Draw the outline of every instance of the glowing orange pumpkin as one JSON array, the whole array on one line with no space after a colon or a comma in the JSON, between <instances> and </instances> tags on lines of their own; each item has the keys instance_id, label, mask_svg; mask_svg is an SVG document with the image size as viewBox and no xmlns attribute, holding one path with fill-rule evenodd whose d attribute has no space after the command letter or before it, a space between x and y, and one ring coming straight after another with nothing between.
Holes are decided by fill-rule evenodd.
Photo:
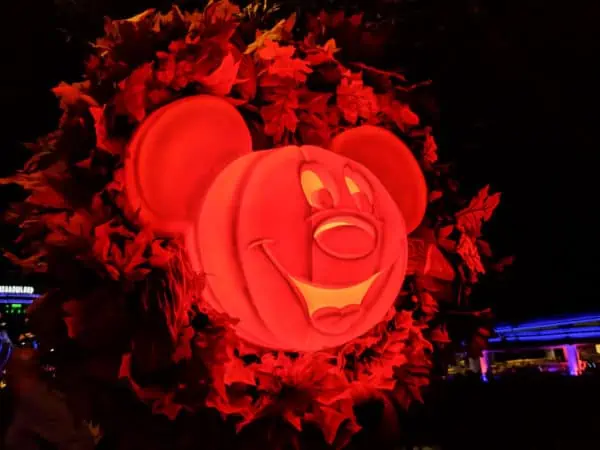
<instances>
[{"instance_id":1,"label":"glowing orange pumpkin","mask_svg":"<svg viewBox=\"0 0 600 450\"><path fill-rule=\"evenodd\" d=\"M252 152L250 135L239 113L225 101L213 97L197 96L176 102L151 115L140 128L131 142L126 166L128 196L132 205L151 226L160 231L185 233L188 252L197 269L207 273L205 297L217 309L239 319L236 331L241 338L264 347L300 351L311 351L340 345L366 332L383 319L401 288L407 265L407 234L417 226L423 215L426 202L426 188L419 166L406 146L390 132L374 127L361 127L343 133L334 139L331 151L311 146L289 147L263 152Z\"/></svg>"}]
</instances>

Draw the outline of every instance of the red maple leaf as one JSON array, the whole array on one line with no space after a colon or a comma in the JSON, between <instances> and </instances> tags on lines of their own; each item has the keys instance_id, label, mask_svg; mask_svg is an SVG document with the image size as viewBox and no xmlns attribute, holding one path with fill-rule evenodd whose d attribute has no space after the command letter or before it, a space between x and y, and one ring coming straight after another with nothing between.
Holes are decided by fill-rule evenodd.
<instances>
[{"instance_id":1,"label":"red maple leaf","mask_svg":"<svg viewBox=\"0 0 600 450\"><path fill-rule=\"evenodd\" d=\"M67 330L68 337L72 339L76 339L79 334L82 330L82 325L80 316L82 308L80 302L75 300L71 300L66 302L62 306L64 311L67 315L63 319L66 326Z\"/></svg>"},{"instance_id":2,"label":"red maple leaf","mask_svg":"<svg viewBox=\"0 0 600 450\"><path fill-rule=\"evenodd\" d=\"M477 239L476 244L481 255L490 258L493 256L493 253L489 244L489 243L481 239Z\"/></svg>"},{"instance_id":3,"label":"red maple leaf","mask_svg":"<svg viewBox=\"0 0 600 450\"><path fill-rule=\"evenodd\" d=\"M433 316L438 310L438 304L434 297L430 293L426 292L422 292L420 295L420 307L424 314L428 316Z\"/></svg>"},{"instance_id":4,"label":"red maple leaf","mask_svg":"<svg viewBox=\"0 0 600 450\"><path fill-rule=\"evenodd\" d=\"M506 268L507 267L513 264L515 259L515 256L509 256L501 259L495 263L492 264L491 267L494 271L499 272L503 272Z\"/></svg>"},{"instance_id":5,"label":"red maple leaf","mask_svg":"<svg viewBox=\"0 0 600 450\"><path fill-rule=\"evenodd\" d=\"M315 145L327 148L330 142L332 132L328 122L329 101L332 96L331 94L315 93L305 89L300 92L299 107L300 111L298 115L299 119L298 129L301 142L305 145Z\"/></svg>"},{"instance_id":6,"label":"red maple leaf","mask_svg":"<svg viewBox=\"0 0 600 450\"><path fill-rule=\"evenodd\" d=\"M337 48L336 43L334 39L329 39L323 46L317 45L313 42L314 38L314 35L310 35L304 40L306 54L305 59L311 66L315 66L335 61L335 54L339 52L340 48Z\"/></svg>"},{"instance_id":7,"label":"red maple leaf","mask_svg":"<svg viewBox=\"0 0 600 450\"><path fill-rule=\"evenodd\" d=\"M239 66L237 76L234 87L234 91L238 98L240 98L245 102L251 101L255 97L257 89L257 77L255 64L251 56L241 53L237 47L233 46L230 49L236 59L239 60Z\"/></svg>"},{"instance_id":8,"label":"red maple leaf","mask_svg":"<svg viewBox=\"0 0 600 450\"><path fill-rule=\"evenodd\" d=\"M94 124L96 135L96 147L111 154L118 155L122 154L124 147L123 142L110 139L108 136L108 132L106 126L105 108L97 107L93 106L89 110L94 120Z\"/></svg>"},{"instance_id":9,"label":"red maple leaf","mask_svg":"<svg viewBox=\"0 0 600 450\"><path fill-rule=\"evenodd\" d=\"M152 78L153 74L152 63L147 63L134 70L129 77L119 83L120 92L117 97L116 102L118 112L129 116L140 123L146 115L146 106L147 84Z\"/></svg>"},{"instance_id":10,"label":"red maple leaf","mask_svg":"<svg viewBox=\"0 0 600 450\"><path fill-rule=\"evenodd\" d=\"M262 61L267 63L266 68L266 74L284 79L291 79L298 83L304 83L308 76L312 71L307 62L294 56L296 50L294 46L281 46L276 42L268 39L264 41L264 45L257 53L259 57Z\"/></svg>"},{"instance_id":11,"label":"red maple leaf","mask_svg":"<svg viewBox=\"0 0 600 450\"><path fill-rule=\"evenodd\" d=\"M204 16L206 23L213 25L225 22L229 22L240 14L240 8L236 5L231 3L227 0L210 0L204 11Z\"/></svg>"},{"instance_id":12,"label":"red maple leaf","mask_svg":"<svg viewBox=\"0 0 600 450\"><path fill-rule=\"evenodd\" d=\"M440 344L445 344L451 342L446 327L442 325L435 328L431 331L431 336L430 334L431 341Z\"/></svg>"},{"instance_id":13,"label":"red maple leaf","mask_svg":"<svg viewBox=\"0 0 600 450\"><path fill-rule=\"evenodd\" d=\"M306 62L298 58L276 58L268 69L268 73L282 78L287 78L295 80L298 83L304 83L307 79L307 75L313 71Z\"/></svg>"},{"instance_id":14,"label":"red maple leaf","mask_svg":"<svg viewBox=\"0 0 600 450\"><path fill-rule=\"evenodd\" d=\"M278 22L271 30L257 30L255 41L249 44L245 52L246 54L250 54L264 47L267 41L278 41L285 40L289 38L296 23L296 15L294 12L291 16Z\"/></svg>"},{"instance_id":15,"label":"red maple leaf","mask_svg":"<svg viewBox=\"0 0 600 450\"><path fill-rule=\"evenodd\" d=\"M450 239L450 235L455 231L455 225L448 225L442 227L437 230L437 241L440 247L450 252L454 252L456 249L456 240Z\"/></svg>"},{"instance_id":16,"label":"red maple leaf","mask_svg":"<svg viewBox=\"0 0 600 450\"><path fill-rule=\"evenodd\" d=\"M462 258L473 275L473 279L476 279L478 273L484 274L485 270L481 261L480 255L476 245L468 234L462 232L456 251Z\"/></svg>"},{"instance_id":17,"label":"red maple leaf","mask_svg":"<svg viewBox=\"0 0 600 450\"><path fill-rule=\"evenodd\" d=\"M280 58L292 58L296 50L294 46L281 46L276 42L270 39L265 39L261 48L257 52L258 57L265 61L273 61Z\"/></svg>"},{"instance_id":18,"label":"red maple leaf","mask_svg":"<svg viewBox=\"0 0 600 450\"><path fill-rule=\"evenodd\" d=\"M224 385L231 385L235 383L239 383L253 386L256 385L255 374L255 370L252 366L246 365L237 357L233 357L225 363L224 368L225 372L223 378Z\"/></svg>"},{"instance_id":19,"label":"red maple leaf","mask_svg":"<svg viewBox=\"0 0 600 450\"><path fill-rule=\"evenodd\" d=\"M280 96L277 101L269 105L261 107L260 112L264 122L264 131L266 135L273 137L276 143L281 143L285 141L285 136L288 132L295 133L298 122L298 118L296 111L299 105L296 92L292 91L289 96Z\"/></svg>"},{"instance_id":20,"label":"red maple leaf","mask_svg":"<svg viewBox=\"0 0 600 450\"><path fill-rule=\"evenodd\" d=\"M388 116L401 131L405 132L409 129L418 125L420 122L418 115L411 110L409 105L393 98L393 95L381 95L377 97L380 105L381 112Z\"/></svg>"},{"instance_id":21,"label":"red maple leaf","mask_svg":"<svg viewBox=\"0 0 600 450\"><path fill-rule=\"evenodd\" d=\"M175 78L177 65L176 60L176 55L173 51L167 52L160 51L156 54L159 62L158 67L155 74L157 81L161 83L166 86L170 86L173 82Z\"/></svg>"},{"instance_id":22,"label":"red maple leaf","mask_svg":"<svg viewBox=\"0 0 600 450\"><path fill-rule=\"evenodd\" d=\"M66 110L70 107L82 104L85 106L97 106L98 104L95 99L81 91L90 83L76 83L71 85L62 81L58 86L54 87L52 91L60 100L60 105L63 110Z\"/></svg>"},{"instance_id":23,"label":"red maple leaf","mask_svg":"<svg viewBox=\"0 0 600 450\"><path fill-rule=\"evenodd\" d=\"M112 221L98 226L94 230L94 237L93 252L97 259L102 263L112 279L118 280L124 276L129 279L137 281L142 279L149 272L149 268L145 267L140 267L148 260L144 255L147 249L151 244L152 235L147 232L143 231L134 235L122 226L115 226ZM121 246L116 244L113 240L117 237L125 242Z\"/></svg>"},{"instance_id":24,"label":"red maple leaf","mask_svg":"<svg viewBox=\"0 0 600 450\"><path fill-rule=\"evenodd\" d=\"M438 148L434 138L431 133L431 127L425 127L425 139L422 156L424 161L429 165L433 164L438 161L438 156L437 152Z\"/></svg>"},{"instance_id":25,"label":"red maple leaf","mask_svg":"<svg viewBox=\"0 0 600 450\"><path fill-rule=\"evenodd\" d=\"M28 204L39 206L43 208L58 209L64 209L69 207L68 203L64 195L49 185L42 185L33 189L30 195L26 200Z\"/></svg>"},{"instance_id":26,"label":"red maple leaf","mask_svg":"<svg viewBox=\"0 0 600 450\"><path fill-rule=\"evenodd\" d=\"M429 203L432 203L438 200L443 197L443 191L438 190L434 190L429 193L428 200Z\"/></svg>"},{"instance_id":27,"label":"red maple leaf","mask_svg":"<svg viewBox=\"0 0 600 450\"><path fill-rule=\"evenodd\" d=\"M458 229L475 237L480 236L482 223L490 219L495 209L498 205L500 201L501 193L496 193L489 196L489 185L487 185L474 197L466 208L456 213L457 227Z\"/></svg>"},{"instance_id":28,"label":"red maple leaf","mask_svg":"<svg viewBox=\"0 0 600 450\"><path fill-rule=\"evenodd\" d=\"M368 120L375 116L379 110L378 103L372 88L364 85L362 79L352 76L344 76L336 91L336 103L346 121L354 126L360 118Z\"/></svg>"},{"instance_id":29,"label":"red maple leaf","mask_svg":"<svg viewBox=\"0 0 600 450\"><path fill-rule=\"evenodd\" d=\"M198 80L202 86L210 93L219 96L225 96L230 93L237 78L240 65L240 61L235 61L233 54L230 52L226 54L221 63L216 69L209 74L198 78Z\"/></svg>"}]
</instances>

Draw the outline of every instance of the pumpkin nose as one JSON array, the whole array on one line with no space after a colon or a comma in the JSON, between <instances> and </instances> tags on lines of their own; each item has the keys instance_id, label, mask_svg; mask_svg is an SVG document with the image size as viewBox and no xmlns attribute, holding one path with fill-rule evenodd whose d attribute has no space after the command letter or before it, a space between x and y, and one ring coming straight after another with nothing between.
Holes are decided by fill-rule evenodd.
<instances>
[{"instance_id":1,"label":"pumpkin nose","mask_svg":"<svg viewBox=\"0 0 600 450\"><path fill-rule=\"evenodd\" d=\"M364 257L374 250L376 243L376 232L374 227L368 222L362 219L350 216L342 216L329 219L319 224L314 233L313 236L318 246L326 253L337 258L344 259L354 259Z\"/></svg>"}]
</instances>

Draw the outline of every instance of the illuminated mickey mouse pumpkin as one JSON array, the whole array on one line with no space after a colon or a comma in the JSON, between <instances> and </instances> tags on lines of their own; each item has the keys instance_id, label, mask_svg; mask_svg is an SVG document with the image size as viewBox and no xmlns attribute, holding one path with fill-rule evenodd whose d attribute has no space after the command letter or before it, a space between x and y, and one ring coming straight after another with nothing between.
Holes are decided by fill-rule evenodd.
<instances>
[{"instance_id":1,"label":"illuminated mickey mouse pumpkin","mask_svg":"<svg viewBox=\"0 0 600 450\"><path fill-rule=\"evenodd\" d=\"M419 224L426 206L426 187L421 170L408 148L390 132L376 127L359 127L342 133L334 139L330 150L312 146L293 146L253 153L250 134L241 115L225 100L208 96L196 96L177 101L153 113L140 127L131 141L125 166L127 192L130 203L144 221L158 231L184 234L188 253L197 270L206 273L205 299L218 310L238 319L236 334L251 343L269 348L296 351L311 351L338 346L366 332L383 319L401 288L407 265L407 234Z\"/></svg>"}]
</instances>

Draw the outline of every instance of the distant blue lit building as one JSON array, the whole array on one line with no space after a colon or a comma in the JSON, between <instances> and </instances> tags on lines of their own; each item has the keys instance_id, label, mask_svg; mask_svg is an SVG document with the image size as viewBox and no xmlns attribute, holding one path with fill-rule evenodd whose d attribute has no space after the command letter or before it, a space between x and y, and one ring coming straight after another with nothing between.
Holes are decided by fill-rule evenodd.
<instances>
[{"instance_id":1,"label":"distant blue lit building","mask_svg":"<svg viewBox=\"0 0 600 450\"><path fill-rule=\"evenodd\" d=\"M495 328L496 336L489 340L489 349L485 351L480 361L482 374L486 374L493 363L496 355L508 352L542 350L546 352L548 359L563 360L571 375L580 375L584 369L586 363L581 357L583 351L587 359L593 358L600 354L600 313L592 313L573 316L550 318L542 320L535 320L515 325L500 325ZM559 359L556 354L560 354Z\"/></svg>"},{"instance_id":2,"label":"distant blue lit building","mask_svg":"<svg viewBox=\"0 0 600 450\"><path fill-rule=\"evenodd\" d=\"M33 303L40 295L36 293L34 288L30 286L0 285L0 371L3 369L10 356L12 345L10 333L19 333L24 323L27 307ZM12 336L13 341L16 336Z\"/></svg>"}]
</instances>

